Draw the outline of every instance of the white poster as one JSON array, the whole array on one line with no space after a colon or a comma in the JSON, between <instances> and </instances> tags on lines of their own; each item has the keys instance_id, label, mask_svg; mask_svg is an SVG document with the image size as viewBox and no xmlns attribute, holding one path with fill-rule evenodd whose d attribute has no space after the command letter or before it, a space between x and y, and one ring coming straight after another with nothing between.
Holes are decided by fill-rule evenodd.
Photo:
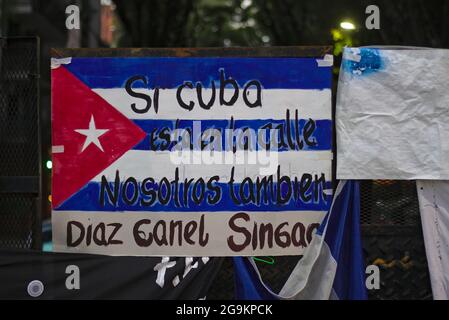
<instances>
[{"instance_id":1,"label":"white poster","mask_svg":"<svg viewBox=\"0 0 449 320\"><path fill-rule=\"evenodd\" d=\"M300 255L310 242L313 234L330 206L332 195L332 118L331 107L332 55L315 57L237 57L233 58L201 57L91 57L66 59L52 68L52 141L53 145L52 212L54 250L114 255L185 256Z\"/></svg>"},{"instance_id":2,"label":"white poster","mask_svg":"<svg viewBox=\"0 0 449 320\"><path fill-rule=\"evenodd\" d=\"M337 147L337 179L427 179L432 180L449 179L449 50L429 49L404 49L346 48L344 51L338 86L336 113Z\"/></svg>"},{"instance_id":3,"label":"white poster","mask_svg":"<svg viewBox=\"0 0 449 320\"><path fill-rule=\"evenodd\" d=\"M420 210L422 224L427 258L431 282L434 300L449 300L449 266L449 181L417 181L417 187Z\"/></svg>"}]
</instances>

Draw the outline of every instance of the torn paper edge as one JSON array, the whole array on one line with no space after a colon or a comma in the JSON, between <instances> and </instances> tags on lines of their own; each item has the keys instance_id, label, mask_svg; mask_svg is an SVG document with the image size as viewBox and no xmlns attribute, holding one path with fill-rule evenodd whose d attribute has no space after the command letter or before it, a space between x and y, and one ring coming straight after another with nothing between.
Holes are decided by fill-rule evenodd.
<instances>
[{"instance_id":1,"label":"torn paper edge","mask_svg":"<svg viewBox=\"0 0 449 320\"><path fill-rule=\"evenodd\" d=\"M329 54L325 54L324 58L322 59L316 59L317 63L318 63L318 67L329 67L333 66L333 55Z\"/></svg>"},{"instance_id":2,"label":"torn paper edge","mask_svg":"<svg viewBox=\"0 0 449 320\"><path fill-rule=\"evenodd\" d=\"M359 63L361 60L360 49L358 48L345 48L343 55L343 60L348 60L353 61Z\"/></svg>"},{"instance_id":3,"label":"torn paper edge","mask_svg":"<svg viewBox=\"0 0 449 320\"><path fill-rule=\"evenodd\" d=\"M71 57L67 57L65 58L51 58L51 69L56 69L62 65L63 64L70 64L72 59Z\"/></svg>"}]
</instances>

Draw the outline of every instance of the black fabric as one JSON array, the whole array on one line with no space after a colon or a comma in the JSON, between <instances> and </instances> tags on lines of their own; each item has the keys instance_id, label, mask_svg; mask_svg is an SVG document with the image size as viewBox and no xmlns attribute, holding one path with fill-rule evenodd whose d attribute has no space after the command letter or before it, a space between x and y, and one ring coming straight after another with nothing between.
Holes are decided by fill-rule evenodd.
<instances>
[{"instance_id":1,"label":"black fabric","mask_svg":"<svg viewBox=\"0 0 449 320\"><path fill-rule=\"evenodd\" d=\"M56 253L50 253L28 250L0 250L0 299L200 299L207 296L207 292L222 263L224 258L194 258L190 265L197 268L186 269L186 258L170 258L169 263L176 262L172 267L166 269L163 286L158 285L156 281L158 272L154 268L163 260L159 257L118 257L82 254ZM66 268L71 265L78 266L80 273L80 288L69 290L66 286L66 279L71 274L66 274ZM28 284L34 280L40 280L44 285L44 291L40 296L35 298L30 296L27 290ZM179 283L175 286L173 281L178 275Z\"/></svg>"}]
</instances>

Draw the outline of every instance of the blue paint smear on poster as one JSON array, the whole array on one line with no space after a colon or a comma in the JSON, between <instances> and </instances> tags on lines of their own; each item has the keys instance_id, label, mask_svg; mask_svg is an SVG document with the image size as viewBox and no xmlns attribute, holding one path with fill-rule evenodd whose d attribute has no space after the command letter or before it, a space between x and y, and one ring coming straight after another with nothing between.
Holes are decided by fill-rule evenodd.
<instances>
[{"instance_id":1,"label":"blue paint smear on poster","mask_svg":"<svg viewBox=\"0 0 449 320\"><path fill-rule=\"evenodd\" d=\"M361 57L359 62L352 60L344 58L342 62L342 68L344 71L354 75L360 76L364 76L379 72L385 68L385 63L382 58L381 54L379 50L374 48L359 48L360 52L352 53L355 55ZM348 53L349 52L354 49L348 48Z\"/></svg>"}]
</instances>

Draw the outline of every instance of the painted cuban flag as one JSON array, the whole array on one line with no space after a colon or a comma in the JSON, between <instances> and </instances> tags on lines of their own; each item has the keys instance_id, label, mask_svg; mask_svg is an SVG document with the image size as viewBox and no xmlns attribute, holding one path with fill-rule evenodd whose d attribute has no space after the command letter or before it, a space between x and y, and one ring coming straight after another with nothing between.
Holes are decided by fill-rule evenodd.
<instances>
[{"instance_id":1,"label":"painted cuban flag","mask_svg":"<svg viewBox=\"0 0 449 320\"><path fill-rule=\"evenodd\" d=\"M322 57L298 58L232 58L122 57L100 58L73 57L54 61L52 72L52 146L53 159L52 200L55 250L120 255L138 255L211 256L269 254L295 254L305 248L330 205L332 145L331 86L331 63ZM205 157L211 150L215 152L213 157Z\"/></svg>"}]
</instances>

